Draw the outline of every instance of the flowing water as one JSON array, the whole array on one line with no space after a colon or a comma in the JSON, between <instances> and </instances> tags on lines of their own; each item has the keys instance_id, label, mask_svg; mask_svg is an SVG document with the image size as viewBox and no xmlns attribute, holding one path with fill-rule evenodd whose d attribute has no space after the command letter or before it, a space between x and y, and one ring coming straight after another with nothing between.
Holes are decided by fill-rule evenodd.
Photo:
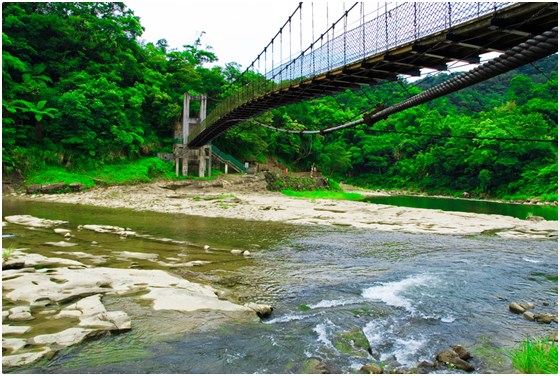
<instances>
[{"instance_id":1,"label":"flowing water","mask_svg":"<svg viewBox=\"0 0 560 376\"><path fill-rule=\"evenodd\" d=\"M515 240L489 236L460 236L422 235L328 227L297 227L274 223L204 218L56 204L41 204L10 199L3 201L3 215L28 214L43 218L68 220L72 229L81 224L99 224L129 227L138 232L185 242L180 244L144 239L115 239L115 235L82 233L71 241L80 242L80 250L106 257L103 266L131 268L131 261L117 257L123 251L158 253L160 260L177 258L207 260L213 263L187 270L173 268L173 272L202 283L233 290L237 300L272 303L275 308L272 316L261 322L227 322L217 326L204 326L183 332L177 328L183 315L175 312L155 311L130 299L105 297L104 302L108 308L125 310L131 316L134 329L127 333L99 338L64 350L51 359L9 371L30 373L289 373L306 372L309 358L317 358L333 373L352 373L366 363L381 362L390 367L411 367L454 344L461 343L473 353L475 365L479 373L510 372L511 365L504 351L528 336L541 336L557 330L557 324L543 325L528 321L508 311L509 301L530 301L536 304L535 312L557 312L557 240ZM50 257L54 251L43 242L60 240L60 236L46 231L30 231L21 226L9 225L2 232L15 236L4 239L4 246L28 247ZM371 353L350 351L340 345L340 336L358 329L364 333L371 347ZM164 265L148 260L135 260L134 267L167 269ZM253 255L248 258L230 255L231 248L250 249ZM208 243L214 251L210 254L201 248ZM94 249L88 246L94 238L100 245Z\"/></svg>"}]
</instances>

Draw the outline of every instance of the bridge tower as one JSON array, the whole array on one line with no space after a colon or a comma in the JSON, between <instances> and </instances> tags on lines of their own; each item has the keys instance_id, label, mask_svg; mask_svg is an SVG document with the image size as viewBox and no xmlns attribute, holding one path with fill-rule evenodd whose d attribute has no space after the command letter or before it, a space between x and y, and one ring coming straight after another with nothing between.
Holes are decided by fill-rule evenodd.
<instances>
[{"instance_id":1,"label":"bridge tower","mask_svg":"<svg viewBox=\"0 0 560 376\"><path fill-rule=\"evenodd\" d=\"M189 133L197 130L201 125L202 121L206 118L207 100L207 95L191 95L185 92L183 103L183 115L182 122L176 130L175 135L175 139L181 139L181 144L174 144L174 155L176 166L176 175L188 176L189 166L194 168L198 167L199 177L211 176L211 164L212 150L210 144L195 148L187 148ZM200 107L198 117L190 118L191 101L199 101Z\"/></svg>"}]
</instances>

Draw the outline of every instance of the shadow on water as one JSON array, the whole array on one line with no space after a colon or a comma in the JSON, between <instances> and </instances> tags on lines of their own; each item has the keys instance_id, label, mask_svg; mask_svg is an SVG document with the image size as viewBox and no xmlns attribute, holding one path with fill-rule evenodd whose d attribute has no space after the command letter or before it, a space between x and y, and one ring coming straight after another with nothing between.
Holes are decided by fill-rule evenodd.
<instances>
[{"instance_id":1,"label":"shadow on water","mask_svg":"<svg viewBox=\"0 0 560 376\"><path fill-rule=\"evenodd\" d=\"M332 373L353 373L366 363L382 362L389 367L414 367L420 360L431 360L434 353L461 342L473 353L478 373L510 373L512 365L503 351L526 337L546 335L557 330L557 324L541 325L508 312L510 301L531 301L537 305L536 311L557 314L557 242L552 240L515 240L489 236L465 236L422 235L320 227L298 227L276 224L205 218L83 207L72 211L65 205L7 203L4 214L29 214L44 218L69 220L72 226L89 223L118 225L154 235L188 242L189 246L101 236L99 243L112 242L104 251L111 254L125 249L136 252L157 252L161 259L186 247L193 258L204 258L203 244L226 250L233 248L252 249L252 258L235 257L225 250L206 257L214 262L200 269L172 270L178 274L233 291L238 301L258 301L272 303L275 308L272 316L264 321L222 322L219 326L211 325L216 313L200 312L202 325L192 328L183 315L177 312L155 311L132 300L108 296L104 301L109 309L126 310L131 316L134 328L131 332L90 341L70 348L52 358L11 372L37 373L304 373L310 358L318 358ZM351 351L340 344L340 335L357 329L365 334L372 353ZM17 230L14 242L33 247L51 238L52 234L32 232L10 226L9 230ZM145 260L139 267L155 267L154 263ZM118 267L128 267L125 260Z\"/></svg>"}]
</instances>

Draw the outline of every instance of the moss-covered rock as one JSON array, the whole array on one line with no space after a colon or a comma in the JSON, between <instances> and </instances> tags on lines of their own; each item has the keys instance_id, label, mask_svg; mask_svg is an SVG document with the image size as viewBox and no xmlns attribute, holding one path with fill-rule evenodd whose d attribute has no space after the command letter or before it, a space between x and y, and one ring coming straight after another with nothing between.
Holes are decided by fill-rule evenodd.
<instances>
[{"instance_id":1,"label":"moss-covered rock","mask_svg":"<svg viewBox=\"0 0 560 376\"><path fill-rule=\"evenodd\" d=\"M334 345L337 349L343 353L351 355L360 356L368 356L371 352L371 348L369 342L367 338L361 329L357 328L353 328L349 330L337 334L334 339Z\"/></svg>"}]
</instances>

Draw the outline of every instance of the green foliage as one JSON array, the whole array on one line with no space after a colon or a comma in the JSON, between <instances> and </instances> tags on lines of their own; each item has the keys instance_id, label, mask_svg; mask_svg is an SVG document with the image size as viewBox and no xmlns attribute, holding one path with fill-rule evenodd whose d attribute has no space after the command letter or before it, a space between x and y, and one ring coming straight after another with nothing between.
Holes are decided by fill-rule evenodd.
<instances>
[{"instance_id":1,"label":"green foliage","mask_svg":"<svg viewBox=\"0 0 560 376\"><path fill-rule=\"evenodd\" d=\"M40 171L34 170L30 175L26 176L26 184L47 184L61 182L71 183L76 182L83 184L85 188L90 188L98 184L108 185L145 183L150 182L157 178L174 178L174 167L172 163L163 161L157 158L153 157L132 161L128 161L112 164L100 166L91 170L82 170L70 171L58 166L48 166Z\"/></svg>"},{"instance_id":2,"label":"green foliage","mask_svg":"<svg viewBox=\"0 0 560 376\"><path fill-rule=\"evenodd\" d=\"M205 64L217 61L217 55L201 42L202 33L180 50L169 49L165 39L145 44L138 43L143 30L138 17L122 3L74 2L4 2L2 10L2 162L5 171L18 171L27 176L38 175L58 166L68 171L87 171L172 150L175 123L181 119L183 93L205 93L211 98L223 98L250 81L267 81L261 74L249 72L240 81L241 67L235 63L207 68ZM475 86L394 115L370 127L364 125L325 135L286 134L260 127L251 120L233 128L213 142L222 150L239 159L264 163L271 157L293 171L309 171L313 165L324 174L351 183L375 188L421 190L436 193L466 192L485 196L558 198L558 91L557 54ZM260 114L255 120L268 125L293 129L322 129L354 120L377 106L390 106L449 78L442 73L411 84L403 80L297 103ZM106 172L108 181L144 181L143 174L133 170L127 178ZM288 182L280 182L276 189L290 188ZM209 101L209 112L218 101Z\"/></svg>"},{"instance_id":3,"label":"green foliage","mask_svg":"<svg viewBox=\"0 0 560 376\"><path fill-rule=\"evenodd\" d=\"M287 190L283 190L280 192L288 196L315 200L316 199L344 200L355 201L361 201L366 197L360 194L355 193L320 190L312 191L299 191Z\"/></svg>"},{"instance_id":4,"label":"green foliage","mask_svg":"<svg viewBox=\"0 0 560 376\"><path fill-rule=\"evenodd\" d=\"M511 355L513 367L522 373L533 374L558 374L558 344L554 342L544 339L536 339L534 340L525 340L513 351Z\"/></svg>"}]
</instances>

